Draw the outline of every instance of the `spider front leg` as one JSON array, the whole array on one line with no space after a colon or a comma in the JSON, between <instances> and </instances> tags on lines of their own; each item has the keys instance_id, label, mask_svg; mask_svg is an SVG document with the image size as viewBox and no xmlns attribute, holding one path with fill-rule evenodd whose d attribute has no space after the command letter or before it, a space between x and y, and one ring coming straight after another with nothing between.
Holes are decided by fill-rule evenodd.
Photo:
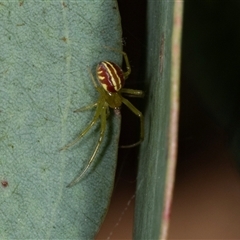
<instances>
[{"instance_id":1,"label":"spider front leg","mask_svg":"<svg viewBox=\"0 0 240 240\"><path fill-rule=\"evenodd\" d=\"M83 131L71 142L60 149L60 151L66 150L67 149L71 147L77 143L91 128L97 121L100 114L99 111L96 111L95 115L93 119Z\"/></svg>"},{"instance_id":2,"label":"spider front leg","mask_svg":"<svg viewBox=\"0 0 240 240\"><path fill-rule=\"evenodd\" d=\"M91 165L94 160L99 149L101 145L104 135L106 128L107 118L107 114L108 107L106 106L101 106L101 110L99 106L98 112L99 110L101 117L101 129L99 138L96 146L88 162L86 167L85 167L83 171L82 171L74 178L72 182L67 185L67 187L71 187L75 185L80 182L80 181L87 171Z\"/></svg>"},{"instance_id":3,"label":"spider front leg","mask_svg":"<svg viewBox=\"0 0 240 240\"><path fill-rule=\"evenodd\" d=\"M136 115L140 118L140 140L137 142L133 144L124 146L119 146L122 148L129 148L134 147L138 145L143 141L144 137L144 119L142 113L130 102L126 99L122 97L122 102Z\"/></svg>"},{"instance_id":4,"label":"spider front leg","mask_svg":"<svg viewBox=\"0 0 240 240\"><path fill-rule=\"evenodd\" d=\"M71 142L60 149L60 151L65 150L71 147L77 143L91 128L97 121L100 114L100 113L97 109L93 119L87 127L80 133L78 137ZM74 110L74 112L78 112L87 110L98 106L98 102L92 104L90 104L86 106L76 110Z\"/></svg>"},{"instance_id":5,"label":"spider front leg","mask_svg":"<svg viewBox=\"0 0 240 240\"><path fill-rule=\"evenodd\" d=\"M79 109L74 110L73 112L76 112L74 113L84 111L92 108L97 106L98 102L92 104L90 104Z\"/></svg>"}]
</instances>

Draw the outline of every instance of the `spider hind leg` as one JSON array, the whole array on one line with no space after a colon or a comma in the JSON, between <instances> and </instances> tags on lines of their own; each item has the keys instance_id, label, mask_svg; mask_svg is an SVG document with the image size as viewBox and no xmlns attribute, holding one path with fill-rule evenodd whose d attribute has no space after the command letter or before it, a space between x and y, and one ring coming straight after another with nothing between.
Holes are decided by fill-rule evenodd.
<instances>
[{"instance_id":1,"label":"spider hind leg","mask_svg":"<svg viewBox=\"0 0 240 240\"><path fill-rule=\"evenodd\" d=\"M120 146L120 148L130 148L140 145L144 138L144 118L142 114L131 102L124 98L122 98L122 102L136 115L140 118L140 140L138 142L128 145Z\"/></svg>"}]
</instances>

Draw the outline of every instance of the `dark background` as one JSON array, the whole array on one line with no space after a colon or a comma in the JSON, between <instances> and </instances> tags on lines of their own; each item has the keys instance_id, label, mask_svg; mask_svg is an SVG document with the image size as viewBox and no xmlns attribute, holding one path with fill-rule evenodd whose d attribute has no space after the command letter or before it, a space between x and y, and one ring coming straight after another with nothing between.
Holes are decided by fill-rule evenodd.
<instances>
[{"instance_id":1,"label":"dark background","mask_svg":"<svg viewBox=\"0 0 240 240\"><path fill-rule=\"evenodd\" d=\"M240 179L239 175L240 143L240 17L240 1L202 0L185 0L182 45L180 122L179 127L178 161L176 173L176 181L172 209L169 239L240 239ZM132 231L138 148L119 149L119 160L116 178L116 185L113 196L110 210L102 229L97 239L126 239L131 239ZM145 27L146 21L146 0L118 0L122 19L123 31L124 49L128 54L132 68L132 73L126 84L127 88L143 89L142 66L146 50L145 37L147 32ZM123 107L122 113L123 117L120 144L129 144L138 140L139 132L138 118ZM131 99L132 104L143 110L144 99Z\"/></svg>"}]
</instances>

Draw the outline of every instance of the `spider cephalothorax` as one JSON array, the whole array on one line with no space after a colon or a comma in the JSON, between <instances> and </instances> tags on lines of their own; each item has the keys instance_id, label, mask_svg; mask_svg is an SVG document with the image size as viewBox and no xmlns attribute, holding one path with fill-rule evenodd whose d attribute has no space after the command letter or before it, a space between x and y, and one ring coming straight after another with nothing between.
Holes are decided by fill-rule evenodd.
<instances>
[{"instance_id":1,"label":"spider cephalothorax","mask_svg":"<svg viewBox=\"0 0 240 240\"><path fill-rule=\"evenodd\" d=\"M73 179L73 181L66 187L71 187L79 182L90 166L95 158L103 139L104 134L106 129L107 119L109 112L109 108L120 109L121 105L124 104L136 115L140 118L140 140L133 144L125 146L120 146L123 148L128 148L133 147L139 145L143 141L144 135L144 127L143 116L141 112L125 98L121 95L124 94L128 95L132 97L143 97L144 93L140 90L135 90L131 89L123 88L125 81L128 77L131 72L131 69L126 52L121 52L125 60L126 64L127 71L125 73L119 65L109 61L104 61L100 62L97 66L96 72L96 76L100 85L97 84L93 76L91 75L94 86L99 93L98 101L94 103L82 108L75 111L76 112L86 110L91 108L96 107L95 115L92 120L79 136L75 140L64 147L60 150L64 150L72 146L80 140L91 128L100 118L100 122L101 120L100 135L98 141L92 154L86 166L80 174Z\"/></svg>"}]
</instances>

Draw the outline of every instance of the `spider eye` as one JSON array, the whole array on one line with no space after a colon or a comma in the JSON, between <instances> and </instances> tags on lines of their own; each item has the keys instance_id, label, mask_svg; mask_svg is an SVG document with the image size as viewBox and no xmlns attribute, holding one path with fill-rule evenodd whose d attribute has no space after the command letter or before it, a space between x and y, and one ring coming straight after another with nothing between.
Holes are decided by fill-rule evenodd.
<instances>
[{"instance_id":1,"label":"spider eye","mask_svg":"<svg viewBox=\"0 0 240 240\"><path fill-rule=\"evenodd\" d=\"M104 61L98 64L96 72L97 72L97 78L98 80L105 90L112 93L117 92L122 88L125 82L124 75L122 69L116 64L112 62Z\"/></svg>"}]
</instances>

